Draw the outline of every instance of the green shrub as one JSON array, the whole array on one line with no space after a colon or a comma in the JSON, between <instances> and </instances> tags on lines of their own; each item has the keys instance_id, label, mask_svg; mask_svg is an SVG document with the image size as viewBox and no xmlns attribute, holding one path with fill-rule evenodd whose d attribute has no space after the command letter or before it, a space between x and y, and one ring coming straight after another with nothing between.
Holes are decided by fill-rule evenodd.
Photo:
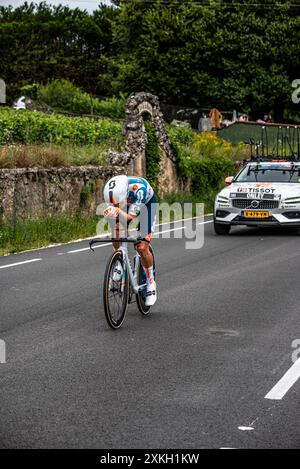
<instances>
[{"instance_id":1,"label":"green shrub","mask_svg":"<svg viewBox=\"0 0 300 469\"><path fill-rule=\"evenodd\" d=\"M28 85L24 85L20 90L22 94L29 98L34 99L32 100L37 100L38 96L38 91L40 87L41 86L37 83L35 83Z\"/></svg>"},{"instance_id":2,"label":"green shrub","mask_svg":"<svg viewBox=\"0 0 300 469\"><path fill-rule=\"evenodd\" d=\"M121 94L119 98L113 97L102 100L94 99L94 113L100 116L106 117L123 119L125 116L125 109L127 101L127 97Z\"/></svg>"},{"instance_id":3,"label":"green shrub","mask_svg":"<svg viewBox=\"0 0 300 469\"><path fill-rule=\"evenodd\" d=\"M167 132L168 132L173 149L176 152L180 145L192 146L194 143L195 136L195 132L188 126L182 126L174 125L171 124L167 126Z\"/></svg>"},{"instance_id":4,"label":"green shrub","mask_svg":"<svg viewBox=\"0 0 300 469\"><path fill-rule=\"evenodd\" d=\"M0 111L0 145L19 143L25 144L32 143L78 144L82 145L85 144L106 143L107 145L118 146L122 144L123 140L120 122L112 121L108 119L94 120L88 118L74 117L68 117L57 114L48 115L40 112L32 112L24 110L17 111L9 108L2 108Z\"/></svg>"},{"instance_id":5,"label":"green shrub","mask_svg":"<svg viewBox=\"0 0 300 469\"><path fill-rule=\"evenodd\" d=\"M176 156L179 174L184 178L189 178L191 181L191 194L203 202L205 198L210 206L216 193L224 184L224 177L235 173L234 161L238 158L240 152L240 159L244 159L244 155L242 146L234 146L218 137L212 133L205 133L197 134L189 128L183 126L169 125L167 129L170 139L172 148Z\"/></svg>"},{"instance_id":6,"label":"green shrub","mask_svg":"<svg viewBox=\"0 0 300 469\"><path fill-rule=\"evenodd\" d=\"M156 193L158 189L158 178L160 167L159 165L160 161L160 152L158 143L158 139L156 135L155 130L149 121L145 119L144 123L147 135L147 142L145 154L146 158L146 176Z\"/></svg>"},{"instance_id":7,"label":"green shrub","mask_svg":"<svg viewBox=\"0 0 300 469\"><path fill-rule=\"evenodd\" d=\"M40 85L37 92L37 97L39 102L46 104L52 108L59 111L64 111L76 114L93 114L105 117L116 118L123 118L125 114L125 107L127 98L122 94L119 99L114 97L103 100L93 98L87 93L77 87L67 80L53 80L53 81L44 86Z\"/></svg>"}]
</instances>

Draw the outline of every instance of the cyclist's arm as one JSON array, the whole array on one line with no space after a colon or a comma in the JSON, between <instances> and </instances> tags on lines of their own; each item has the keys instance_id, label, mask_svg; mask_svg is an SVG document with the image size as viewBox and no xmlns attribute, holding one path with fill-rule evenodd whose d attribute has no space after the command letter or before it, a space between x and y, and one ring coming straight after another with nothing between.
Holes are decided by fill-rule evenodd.
<instances>
[{"instance_id":1,"label":"cyclist's arm","mask_svg":"<svg viewBox=\"0 0 300 469\"><path fill-rule=\"evenodd\" d=\"M139 201L138 203L133 203L129 206L127 211L125 211L121 209L119 209L119 215L118 215L121 222L125 223L129 223L140 215L141 207L143 204L142 205Z\"/></svg>"},{"instance_id":2,"label":"cyclist's arm","mask_svg":"<svg viewBox=\"0 0 300 469\"><path fill-rule=\"evenodd\" d=\"M119 215L118 215L121 222L125 223L129 223L130 222L135 218L137 217L132 214L128 213L120 209L119 210Z\"/></svg>"},{"instance_id":3,"label":"cyclist's arm","mask_svg":"<svg viewBox=\"0 0 300 469\"><path fill-rule=\"evenodd\" d=\"M118 217L121 222L126 223L131 222L137 216L132 213L128 213L121 209L117 207L112 206L108 206L104 211L103 213L104 217L109 218L116 218Z\"/></svg>"}]
</instances>

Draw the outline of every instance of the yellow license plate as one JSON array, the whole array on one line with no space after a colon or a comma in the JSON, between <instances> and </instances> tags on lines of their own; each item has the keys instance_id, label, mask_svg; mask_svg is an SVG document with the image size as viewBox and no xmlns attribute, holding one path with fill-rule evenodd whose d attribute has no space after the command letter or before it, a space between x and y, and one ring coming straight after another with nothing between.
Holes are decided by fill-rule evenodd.
<instances>
[{"instance_id":1,"label":"yellow license plate","mask_svg":"<svg viewBox=\"0 0 300 469\"><path fill-rule=\"evenodd\" d=\"M269 212L267 211L243 211L242 214L243 217L248 218L268 218L269 216Z\"/></svg>"}]
</instances>

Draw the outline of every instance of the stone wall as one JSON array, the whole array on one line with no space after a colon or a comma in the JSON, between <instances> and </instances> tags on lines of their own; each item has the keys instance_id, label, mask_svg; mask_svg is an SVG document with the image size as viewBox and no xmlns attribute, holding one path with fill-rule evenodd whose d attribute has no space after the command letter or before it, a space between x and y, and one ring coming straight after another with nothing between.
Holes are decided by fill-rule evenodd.
<instances>
[{"instance_id":1,"label":"stone wall","mask_svg":"<svg viewBox=\"0 0 300 469\"><path fill-rule=\"evenodd\" d=\"M0 170L0 220L7 221L14 218L21 219L58 213L70 213L79 208L91 213L96 213L96 207L101 201L101 197L104 184L108 179L114 175L124 173L124 168L115 166L114 168L87 166L80 167L72 167L45 169L4 169Z\"/></svg>"},{"instance_id":2,"label":"stone wall","mask_svg":"<svg viewBox=\"0 0 300 469\"><path fill-rule=\"evenodd\" d=\"M93 166L54 168L50 169L0 169L0 221L7 221L13 218L23 219L53 213L69 213L79 208L95 214L96 206L100 201L104 184L111 177L118 174L125 174L146 177L147 164L145 154L147 139L143 118L146 113L149 117L157 135L161 155L159 181L159 195L168 192L182 190L188 190L188 182L178 178L176 162L170 146L169 138L166 132L162 114L160 110L158 97L148 93L138 93L129 97L123 128L125 139L123 151L119 153L109 151L108 156L110 163L109 167L97 167Z\"/></svg>"}]
</instances>

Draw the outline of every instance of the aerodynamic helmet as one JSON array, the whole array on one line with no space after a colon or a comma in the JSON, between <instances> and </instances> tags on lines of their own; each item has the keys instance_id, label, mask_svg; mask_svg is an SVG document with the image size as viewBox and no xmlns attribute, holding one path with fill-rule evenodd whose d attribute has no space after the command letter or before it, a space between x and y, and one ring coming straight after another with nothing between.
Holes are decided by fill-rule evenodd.
<instances>
[{"instance_id":1,"label":"aerodynamic helmet","mask_svg":"<svg viewBox=\"0 0 300 469\"><path fill-rule=\"evenodd\" d=\"M106 203L113 204L118 204L128 198L128 180L126 175L119 175L121 176L116 176L110 179L106 184L104 188L104 199Z\"/></svg>"}]
</instances>

